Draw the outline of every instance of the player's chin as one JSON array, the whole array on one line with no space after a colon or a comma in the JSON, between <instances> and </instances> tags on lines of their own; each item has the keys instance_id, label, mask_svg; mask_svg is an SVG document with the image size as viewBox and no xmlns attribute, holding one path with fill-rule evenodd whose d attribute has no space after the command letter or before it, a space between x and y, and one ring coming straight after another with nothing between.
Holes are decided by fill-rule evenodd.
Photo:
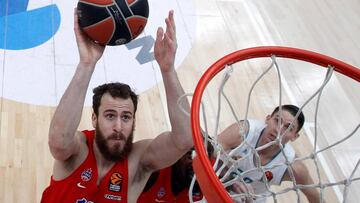
<instances>
[{"instance_id":1,"label":"player's chin","mask_svg":"<svg viewBox=\"0 0 360 203\"><path fill-rule=\"evenodd\" d=\"M117 161L118 161L124 158L123 155L124 157L124 152L122 147L121 147L118 146L114 148L110 148L109 152L112 158L112 160Z\"/></svg>"}]
</instances>

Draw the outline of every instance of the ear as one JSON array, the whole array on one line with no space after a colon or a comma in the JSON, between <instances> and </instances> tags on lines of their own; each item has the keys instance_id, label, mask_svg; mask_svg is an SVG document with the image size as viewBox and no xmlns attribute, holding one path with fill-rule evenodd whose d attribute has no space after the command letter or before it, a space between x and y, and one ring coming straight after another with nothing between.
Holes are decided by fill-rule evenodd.
<instances>
[{"instance_id":1,"label":"ear","mask_svg":"<svg viewBox=\"0 0 360 203\"><path fill-rule=\"evenodd\" d=\"M270 119L271 119L271 115L267 115L266 118L265 122L267 125Z\"/></svg>"},{"instance_id":2,"label":"ear","mask_svg":"<svg viewBox=\"0 0 360 203\"><path fill-rule=\"evenodd\" d=\"M296 140L298 138L299 138L300 135L297 133L295 135L291 140L292 142Z\"/></svg>"},{"instance_id":3,"label":"ear","mask_svg":"<svg viewBox=\"0 0 360 203\"><path fill-rule=\"evenodd\" d=\"M96 126L97 121L97 117L95 113L93 111L92 116L92 123L94 129Z\"/></svg>"}]
</instances>

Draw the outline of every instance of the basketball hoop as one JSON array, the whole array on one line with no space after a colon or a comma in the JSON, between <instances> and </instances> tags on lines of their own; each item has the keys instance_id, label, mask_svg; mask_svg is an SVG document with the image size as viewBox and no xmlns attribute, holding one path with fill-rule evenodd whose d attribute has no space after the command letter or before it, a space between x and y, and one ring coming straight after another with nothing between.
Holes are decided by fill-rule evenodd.
<instances>
[{"instance_id":1,"label":"basketball hoop","mask_svg":"<svg viewBox=\"0 0 360 203\"><path fill-rule=\"evenodd\" d=\"M257 58L271 57L293 59L310 63L327 68L332 67L335 71L352 79L360 83L360 69L333 58L317 53L305 50L295 48L272 46L265 46L263 47L257 47L240 50L223 57L208 68L199 81L197 85L192 99L191 112L191 124L196 154L193 160L193 167L198 181L207 202L212 203L226 202L229 203L233 201L216 174L208 158L204 145L204 141L200 119L200 107L204 91L210 81L221 71L227 66L234 64L241 61ZM357 127L355 131L359 128Z\"/></svg>"}]
</instances>

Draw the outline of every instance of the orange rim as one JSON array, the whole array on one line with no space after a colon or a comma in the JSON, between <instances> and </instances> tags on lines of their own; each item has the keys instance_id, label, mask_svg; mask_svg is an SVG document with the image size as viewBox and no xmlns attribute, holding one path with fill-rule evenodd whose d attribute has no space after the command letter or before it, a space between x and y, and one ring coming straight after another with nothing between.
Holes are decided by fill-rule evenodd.
<instances>
[{"instance_id":1,"label":"orange rim","mask_svg":"<svg viewBox=\"0 0 360 203\"><path fill-rule=\"evenodd\" d=\"M294 59L309 62L327 68L330 66L334 67L334 70L355 80L360 82L360 69L336 59L314 52L301 49L287 47L273 46L265 46L261 47L255 47L236 51L223 57L210 66L200 79L197 85L192 99L191 112L191 124L195 149L197 155L193 161L193 167L199 184L205 197L209 203L225 202L230 203L233 201L214 172L211 164L210 163L204 147L200 124L200 106L203 93L210 80L228 65L241 61L254 58L269 57L274 55L277 57Z\"/></svg>"}]
</instances>

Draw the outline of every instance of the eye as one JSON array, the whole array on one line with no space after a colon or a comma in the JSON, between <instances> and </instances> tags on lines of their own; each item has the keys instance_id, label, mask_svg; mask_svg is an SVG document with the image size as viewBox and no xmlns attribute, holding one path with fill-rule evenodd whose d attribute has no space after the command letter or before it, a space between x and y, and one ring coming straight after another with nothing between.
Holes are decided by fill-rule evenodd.
<instances>
[{"instance_id":1,"label":"eye","mask_svg":"<svg viewBox=\"0 0 360 203\"><path fill-rule=\"evenodd\" d=\"M124 120L125 122L131 120L132 118L133 117L129 114L126 114L121 117L123 121Z\"/></svg>"},{"instance_id":2,"label":"eye","mask_svg":"<svg viewBox=\"0 0 360 203\"><path fill-rule=\"evenodd\" d=\"M294 126L292 124L291 127L289 123L285 125L284 128L287 129L289 128L289 132L292 132L294 130Z\"/></svg>"},{"instance_id":3,"label":"eye","mask_svg":"<svg viewBox=\"0 0 360 203\"><path fill-rule=\"evenodd\" d=\"M277 124L279 121L278 117L275 117L274 120Z\"/></svg>"},{"instance_id":4,"label":"eye","mask_svg":"<svg viewBox=\"0 0 360 203\"><path fill-rule=\"evenodd\" d=\"M116 116L113 114L107 114L106 113L105 118L110 120L114 118Z\"/></svg>"}]
</instances>

